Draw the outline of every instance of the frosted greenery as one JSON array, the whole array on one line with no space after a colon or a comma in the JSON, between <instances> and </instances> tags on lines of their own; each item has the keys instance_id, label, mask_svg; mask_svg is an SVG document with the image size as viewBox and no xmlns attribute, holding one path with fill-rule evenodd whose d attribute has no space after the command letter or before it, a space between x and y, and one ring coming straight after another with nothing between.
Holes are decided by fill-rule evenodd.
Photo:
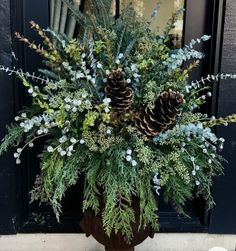
<instances>
[{"instance_id":1,"label":"frosted greenery","mask_svg":"<svg viewBox=\"0 0 236 251\"><path fill-rule=\"evenodd\" d=\"M45 69L40 69L43 78L2 67L0 69L10 74L15 73L21 80L32 99L32 103L25 111L21 111L15 118L15 124L8 128L8 133L4 138L0 147L1 154L11 146L16 147L15 158L18 165L21 161L21 153L27 147L33 147L38 138L45 138L44 149L39 155L41 163L41 173L36 179L35 185L31 192L31 201L37 200L52 205L58 221L62 212L61 201L68 187L75 185L80 175L84 175L83 210L91 209L97 212L102 211L103 225L107 235L120 231L129 242L132 238L131 223L135 221L135 214L131 204L134 197L138 197L140 206L140 229L150 225L158 231L158 200L161 192L166 202L172 204L177 211L184 214L184 204L196 196L204 196L210 208L214 205L211 190L213 177L222 173L222 158L218 153L223 147L224 139L216 137L212 130L215 125L236 122L236 115L231 115L225 118L208 118L200 112L199 108L211 95L208 81L214 80L214 76L209 76L204 80L188 83L189 72L195 68L204 55L195 49L195 44L208 40L209 36L193 39L189 45L174 51L169 48L170 33L179 14L182 10L172 16L161 37L150 30L150 22L137 17L134 10L129 6L117 20L110 13L111 1L97 0L91 1L91 11L83 14L73 7L72 1L64 0L80 25L78 36L72 40L49 29L42 29L35 22L31 22L32 27L42 39L43 46L35 44L17 33L17 38L43 57L46 65ZM180 108L180 113L174 124L155 137L147 138L136 129L134 121L136 114L146 104L150 109L161 92L171 90L181 93L185 101ZM111 99L106 96L106 84L110 73L117 70L122 71L126 85L132 89L134 96L132 110L118 116L111 105ZM235 75L221 74L217 78L235 78ZM35 84L36 79L41 83Z\"/></svg>"}]
</instances>

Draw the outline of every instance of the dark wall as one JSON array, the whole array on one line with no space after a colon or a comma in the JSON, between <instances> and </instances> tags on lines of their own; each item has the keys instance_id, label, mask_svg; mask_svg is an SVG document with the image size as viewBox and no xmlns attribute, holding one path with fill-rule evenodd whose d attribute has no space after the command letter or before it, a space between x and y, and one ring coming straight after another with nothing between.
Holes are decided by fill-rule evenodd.
<instances>
[{"instance_id":1,"label":"dark wall","mask_svg":"<svg viewBox=\"0 0 236 251\"><path fill-rule=\"evenodd\" d=\"M213 210L211 216L210 231L214 233L236 233L236 125L233 124L226 127L224 126L217 127L217 135L225 138L226 142L223 152L224 156L228 161L229 163L225 165L225 175L216 179L214 185L213 189L216 206ZM219 65L220 71L226 73L236 73L236 0L225 0L225 15L223 33L223 41L221 55L221 65ZM216 93L217 96L216 109L217 116L225 116L231 113L236 113L236 80L224 80L219 83Z\"/></svg>"},{"instance_id":2,"label":"dark wall","mask_svg":"<svg viewBox=\"0 0 236 251\"><path fill-rule=\"evenodd\" d=\"M16 178L16 169L14 161L12 157L12 153L11 152L7 154L0 158L0 225L0 232L6 234L15 232L16 210ZM0 72L0 92L1 96L0 101L0 139L4 136L6 124L8 124L12 121L14 113L14 91L12 78L3 72ZM0 0L0 64L10 68L12 67L11 44L11 34L10 11L10 0Z\"/></svg>"},{"instance_id":3,"label":"dark wall","mask_svg":"<svg viewBox=\"0 0 236 251\"><path fill-rule=\"evenodd\" d=\"M187 42L187 36L193 38L196 31L195 19L200 19L199 13L201 7L206 10L203 14L202 23L198 24L198 29L196 34L202 35L206 30L208 34L213 34L213 42L211 60L206 70L210 68L215 72L232 72L236 73L236 0L199 0L197 6L194 6L195 1L187 1L189 12L186 18L189 26L185 27L188 32L185 37ZM12 151L0 158L0 233L3 234L15 233L19 230L29 232L48 231L65 232L78 231L77 221L74 215L66 217L62 224L49 223L53 217L49 217L50 220L45 222L45 226L39 227L29 221L29 228L25 223L26 229L21 230L17 221L23 217L21 212L28 212L27 189L22 189L23 183L27 185L29 181L29 171L26 170L27 166L16 167L12 155ZM26 49L18 43L13 43L14 50L18 52L19 62L12 62L12 48L11 33L17 30L34 40L35 38L27 23L31 20L37 20L43 27L47 27L45 16L47 13L47 0L0 0L0 65L9 66L10 68L15 64L25 68L30 71L34 71L38 62L29 50L25 53ZM221 127L217 128L217 135L225 138L227 142L223 153L226 159L229 160L229 165L226 165L225 176L216 178L213 189L214 195L217 206L212 210L210 220L210 232L219 233L236 233L236 140L236 125L231 125L228 127ZM6 133L5 125L10 123L13 119L15 111L18 111L19 105L23 103L22 90L20 86L13 78L0 71L0 139ZM236 81L232 80L227 80L215 85L214 92L213 106L214 110L218 116L223 116L236 111ZM212 8L216 8L218 19L213 20L213 17L207 17L211 12ZM216 27L211 27L210 23L208 27L207 20L212 20ZM170 222L168 217L168 222L173 228L173 222ZM10 7L10 2L14 3L14 6ZM24 217L28 220L28 214ZM224 26L222 30L222 23Z\"/></svg>"}]
</instances>

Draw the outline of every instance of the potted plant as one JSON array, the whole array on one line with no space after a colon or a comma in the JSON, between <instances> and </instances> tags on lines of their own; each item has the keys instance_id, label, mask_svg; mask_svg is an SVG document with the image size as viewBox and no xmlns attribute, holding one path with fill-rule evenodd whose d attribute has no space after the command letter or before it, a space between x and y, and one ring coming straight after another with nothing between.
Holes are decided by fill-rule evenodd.
<instances>
[{"instance_id":1,"label":"potted plant","mask_svg":"<svg viewBox=\"0 0 236 251\"><path fill-rule=\"evenodd\" d=\"M210 37L205 35L198 39L193 39L190 44L173 52L168 46L170 37L169 35L180 12L174 13L160 37L149 29L151 20L146 21L136 16L133 10L130 6L115 20L110 13L111 1L92 1L90 13L81 14L68 0L63 0L81 25L78 38L72 40L49 29L44 30L32 20L31 25L43 41L44 47L37 45L16 32L16 37L38 53L44 58L47 67L42 72L44 77L38 77L34 74L11 70L1 65L1 69L11 74L15 73L22 81L32 99L32 103L15 117L15 121L8 129L8 133L2 141L0 148L1 155L10 146L17 146L14 156L18 165L24 148L34 146L34 142L41 138L45 137L44 149L39 156L41 163L41 174L36 178L35 186L31 192L31 199L51 204L58 220L61 212L61 201L68 187L76 184L79 175L84 174L83 207L85 215L81 223L82 228L106 246L107 250L133 250L133 247L158 230L158 196L161 189L166 203L171 203L179 213L184 213L183 207L186 201L196 196L204 196L209 208L213 207L213 199L211 194L212 178L222 173L222 158L218 151L223 148L224 139L218 138L213 131L214 126L236 121L236 115L230 115L225 118L207 118L199 109L211 95L209 83L213 80L236 76L231 74L209 75L199 81L188 83L189 73L204 56L194 48L195 44L207 41Z\"/></svg>"}]
</instances>

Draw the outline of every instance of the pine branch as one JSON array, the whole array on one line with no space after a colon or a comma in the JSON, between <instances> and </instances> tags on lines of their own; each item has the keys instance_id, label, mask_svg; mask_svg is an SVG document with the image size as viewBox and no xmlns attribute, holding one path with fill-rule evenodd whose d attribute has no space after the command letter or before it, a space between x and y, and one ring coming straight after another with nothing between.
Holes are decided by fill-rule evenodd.
<instances>
[{"instance_id":1,"label":"pine branch","mask_svg":"<svg viewBox=\"0 0 236 251\"><path fill-rule=\"evenodd\" d=\"M0 146L0 155L4 152L6 152L10 146L13 146L14 144L18 145L22 138L24 134L24 129L18 126L12 125L9 127L8 125L7 128L8 132L2 140L1 142L2 142Z\"/></svg>"}]
</instances>

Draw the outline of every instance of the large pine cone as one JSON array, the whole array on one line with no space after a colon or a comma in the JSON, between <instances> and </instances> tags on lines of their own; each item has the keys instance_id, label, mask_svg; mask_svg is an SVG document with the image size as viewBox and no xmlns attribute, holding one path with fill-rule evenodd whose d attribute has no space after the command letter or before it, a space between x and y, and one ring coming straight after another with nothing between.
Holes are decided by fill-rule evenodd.
<instances>
[{"instance_id":1,"label":"large pine cone","mask_svg":"<svg viewBox=\"0 0 236 251\"><path fill-rule=\"evenodd\" d=\"M135 121L135 125L142 134L148 137L158 136L160 133L169 128L175 123L177 117L180 113L178 109L179 105L184 102L184 98L180 93L170 90L162 93L158 96L156 100L154 105L154 109L150 109L148 106L142 108Z\"/></svg>"},{"instance_id":2,"label":"large pine cone","mask_svg":"<svg viewBox=\"0 0 236 251\"><path fill-rule=\"evenodd\" d=\"M121 113L129 111L132 105L133 101L133 90L127 86L123 73L121 69L119 69L112 72L108 75L107 81L107 85L105 89L107 97L111 99L111 105L115 112Z\"/></svg>"}]
</instances>

